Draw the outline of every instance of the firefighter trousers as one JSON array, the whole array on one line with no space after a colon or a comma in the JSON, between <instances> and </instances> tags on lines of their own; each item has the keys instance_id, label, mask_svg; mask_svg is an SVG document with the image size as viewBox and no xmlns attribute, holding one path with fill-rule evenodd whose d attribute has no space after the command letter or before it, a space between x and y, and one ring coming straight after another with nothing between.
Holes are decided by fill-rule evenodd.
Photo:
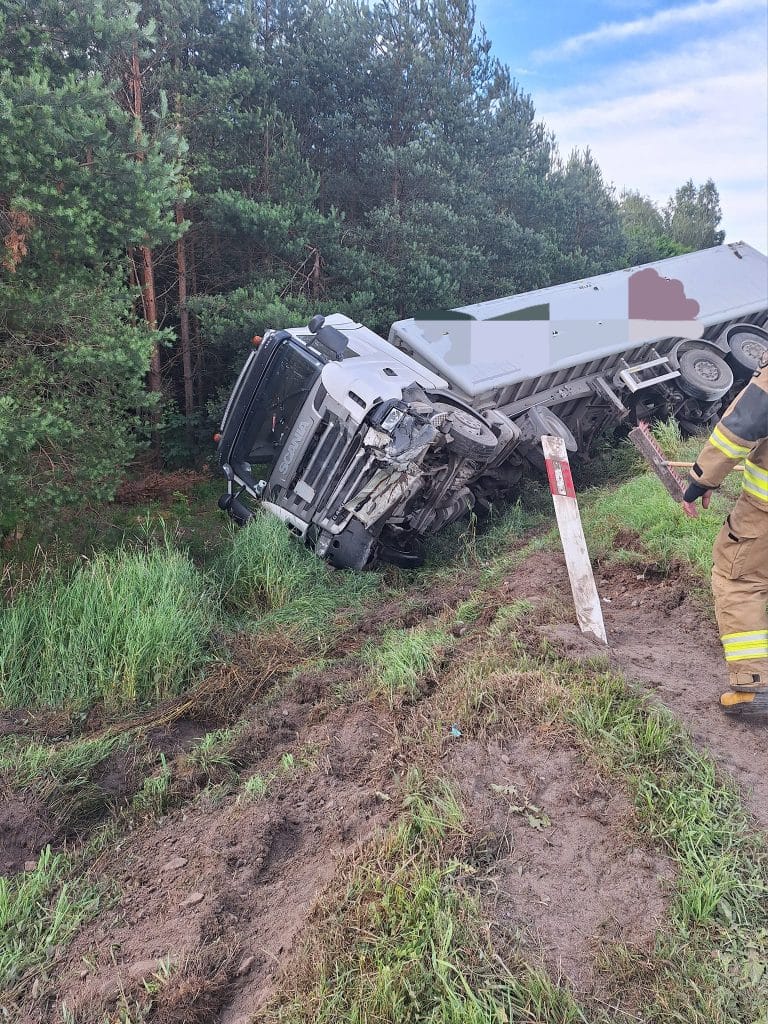
<instances>
[{"instance_id":1,"label":"firefighter trousers","mask_svg":"<svg viewBox=\"0 0 768 1024\"><path fill-rule=\"evenodd\" d=\"M768 688L768 511L758 507L742 494L724 524L715 542L713 553L712 587L716 614L732 689L748 691Z\"/></svg>"}]
</instances>

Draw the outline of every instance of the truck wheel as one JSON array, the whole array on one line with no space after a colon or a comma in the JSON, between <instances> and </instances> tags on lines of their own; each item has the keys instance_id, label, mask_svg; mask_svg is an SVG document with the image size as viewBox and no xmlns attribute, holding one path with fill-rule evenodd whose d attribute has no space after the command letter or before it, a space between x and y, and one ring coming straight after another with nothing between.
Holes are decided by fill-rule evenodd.
<instances>
[{"instance_id":1,"label":"truck wheel","mask_svg":"<svg viewBox=\"0 0 768 1024\"><path fill-rule=\"evenodd\" d=\"M728 342L734 366L741 376L750 376L759 368L762 358L768 349L768 337L762 332L758 333L758 329L751 330L746 327L729 333Z\"/></svg>"},{"instance_id":2,"label":"truck wheel","mask_svg":"<svg viewBox=\"0 0 768 1024\"><path fill-rule=\"evenodd\" d=\"M395 537L391 531L385 528L380 539L377 552L378 560L406 569L415 569L423 565L425 558L424 546L420 539L414 535Z\"/></svg>"},{"instance_id":3,"label":"truck wheel","mask_svg":"<svg viewBox=\"0 0 768 1024\"><path fill-rule=\"evenodd\" d=\"M548 407L541 405L537 405L528 410L520 422L524 438L532 440L539 446L541 436L550 435L562 438L568 451L576 452L578 448L576 440L572 432L564 422Z\"/></svg>"},{"instance_id":4,"label":"truck wheel","mask_svg":"<svg viewBox=\"0 0 768 1024\"><path fill-rule=\"evenodd\" d=\"M680 377L678 383L681 390L686 394L696 399L709 402L724 397L733 385L733 373L724 360L710 349L691 347L682 352L679 358Z\"/></svg>"},{"instance_id":5,"label":"truck wheel","mask_svg":"<svg viewBox=\"0 0 768 1024\"><path fill-rule=\"evenodd\" d=\"M480 416L461 408L442 403L435 403L434 408L439 412L447 414L447 422L452 439L449 443L449 447L460 456L490 460L495 453L498 443L498 439L489 426Z\"/></svg>"}]
</instances>

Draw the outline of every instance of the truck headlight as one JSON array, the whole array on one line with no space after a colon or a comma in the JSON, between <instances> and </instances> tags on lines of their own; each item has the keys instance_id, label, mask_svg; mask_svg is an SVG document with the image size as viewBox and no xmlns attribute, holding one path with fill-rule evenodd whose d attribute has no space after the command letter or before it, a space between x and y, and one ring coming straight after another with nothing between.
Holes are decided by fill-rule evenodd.
<instances>
[{"instance_id":1,"label":"truck headlight","mask_svg":"<svg viewBox=\"0 0 768 1024\"><path fill-rule=\"evenodd\" d=\"M393 408L388 413L381 423L381 429L385 431L390 432L401 422L405 414L401 409Z\"/></svg>"}]
</instances>

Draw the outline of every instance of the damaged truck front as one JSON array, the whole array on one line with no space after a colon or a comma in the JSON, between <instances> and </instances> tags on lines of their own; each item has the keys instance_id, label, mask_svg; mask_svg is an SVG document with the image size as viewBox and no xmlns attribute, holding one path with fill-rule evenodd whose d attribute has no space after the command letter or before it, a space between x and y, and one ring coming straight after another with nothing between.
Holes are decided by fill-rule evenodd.
<instances>
[{"instance_id":1,"label":"damaged truck front","mask_svg":"<svg viewBox=\"0 0 768 1024\"><path fill-rule=\"evenodd\" d=\"M243 500L243 490L280 518L319 555L339 567L362 568L377 558L412 566L420 563L420 540L472 509L475 500L469 485L480 469L503 459L519 433L503 416L482 417L451 392L446 381L362 326L336 314L326 319L317 316L306 329L269 331L247 361L228 404L221 427L219 457L230 487L219 503L239 522L246 522L252 513Z\"/></svg>"},{"instance_id":2,"label":"damaged truck front","mask_svg":"<svg viewBox=\"0 0 768 1024\"><path fill-rule=\"evenodd\" d=\"M247 500L256 499L317 553L337 567L361 569L381 560L412 567L421 563L423 540L472 510L510 492L526 465L542 466L540 435L559 434L570 450L586 454L594 437L604 428L625 421L674 416L689 430L705 429L716 418L729 395L745 382L768 347L768 260L747 245L726 246L458 310L439 318L394 323L387 341L341 314L315 318L305 327L269 331L248 358L227 405L220 430L218 458L228 486L219 503L237 522L246 523L253 513ZM632 289L639 294L640 282L678 291L689 305L683 315L662 307L663 316L632 320Z\"/></svg>"}]
</instances>

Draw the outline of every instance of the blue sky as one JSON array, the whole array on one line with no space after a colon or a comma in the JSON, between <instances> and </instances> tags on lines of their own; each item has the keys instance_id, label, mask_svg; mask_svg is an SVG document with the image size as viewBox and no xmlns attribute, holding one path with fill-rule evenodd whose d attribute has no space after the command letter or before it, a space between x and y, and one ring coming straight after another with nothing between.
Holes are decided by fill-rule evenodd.
<instances>
[{"instance_id":1,"label":"blue sky","mask_svg":"<svg viewBox=\"0 0 768 1024\"><path fill-rule=\"evenodd\" d=\"M591 147L608 180L618 188L638 189L661 204L689 177L699 185L712 176L720 192L726 241L743 240L768 253L768 5L765 0L695 0L666 3L655 0L598 0L592 3L563 0L526 4L496 0L476 0L478 21L485 25L496 55L509 66L521 86L532 95L538 117L554 130L564 156L574 147Z\"/></svg>"}]
</instances>

